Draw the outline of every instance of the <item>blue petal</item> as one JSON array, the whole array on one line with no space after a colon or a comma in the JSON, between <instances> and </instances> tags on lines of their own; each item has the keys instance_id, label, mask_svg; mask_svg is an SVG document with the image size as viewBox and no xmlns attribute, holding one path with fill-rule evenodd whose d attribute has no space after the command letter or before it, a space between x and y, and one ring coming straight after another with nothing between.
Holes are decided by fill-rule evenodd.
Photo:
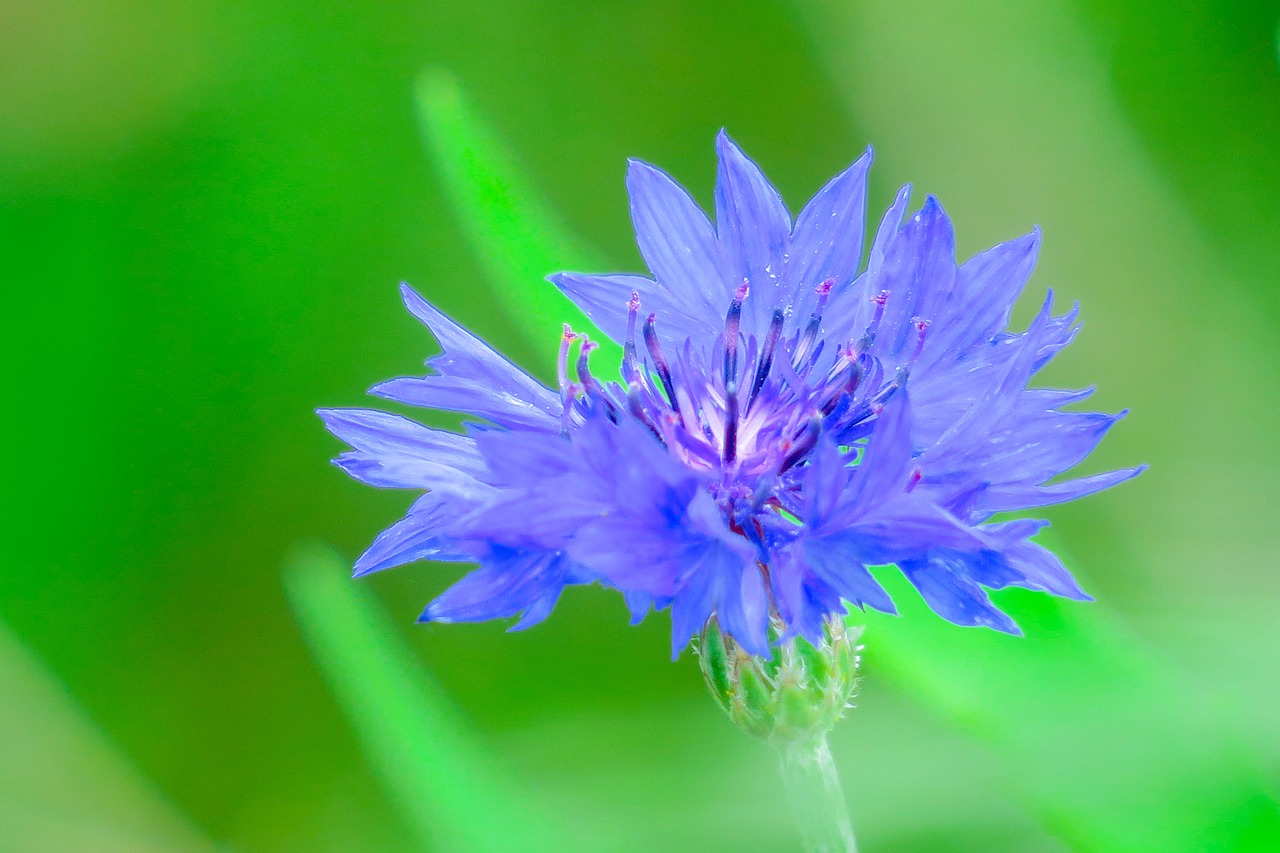
<instances>
[{"instance_id":1,"label":"blue petal","mask_svg":"<svg viewBox=\"0 0 1280 853\"><path fill-rule=\"evenodd\" d=\"M711 543L690 559L687 566L688 580L674 598L672 605L672 659L676 659L692 637L701 630L713 613L717 615L722 629L752 654L768 656L770 652L767 636L767 608L764 590L752 557L721 543ZM749 573L756 575L755 582L744 576Z\"/></svg>"},{"instance_id":2,"label":"blue petal","mask_svg":"<svg viewBox=\"0 0 1280 853\"><path fill-rule=\"evenodd\" d=\"M718 244L728 272L739 282L746 280L750 285L750 292L743 306L742 327L745 332L763 339L774 309L782 297L783 259L787 253L792 220L780 196L758 167L721 131L716 140L718 163L715 204Z\"/></svg>"},{"instance_id":3,"label":"blue petal","mask_svg":"<svg viewBox=\"0 0 1280 853\"><path fill-rule=\"evenodd\" d=\"M873 253L868 269L869 284L873 292L888 291L884 313L872 350L889 368L905 363L915 350L919 333L915 321L919 319L933 321L952 294L955 279L954 236L951 222L934 196L928 196L924 205L884 247L881 253Z\"/></svg>"},{"instance_id":4,"label":"blue petal","mask_svg":"<svg viewBox=\"0 0 1280 853\"><path fill-rule=\"evenodd\" d=\"M912 414L907 391L905 386L893 394L885 404L877 420L862 461L857 468L842 514L850 518L857 517L887 497L901 492L911 472L912 446Z\"/></svg>"},{"instance_id":5,"label":"blue petal","mask_svg":"<svg viewBox=\"0 0 1280 853\"><path fill-rule=\"evenodd\" d=\"M1021 635L1021 631L1009 616L996 608L982 588L967 576L963 563L953 556L932 555L924 559L899 562L899 566L910 581L915 586L931 609L948 621L965 626L983 626L1011 634Z\"/></svg>"},{"instance_id":6,"label":"blue petal","mask_svg":"<svg viewBox=\"0 0 1280 853\"><path fill-rule=\"evenodd\" d=\"M887 613L896 614L896 609L887 593L868 571L865 564L863 542L856 532L847 531L823 537L807 537L801 540L805 561L814 576L845 600L860 607L867 605Z\"/></svg>"},{"instance_id":7,"label":"blue petal","mask_svg":"<svg viewBox=\"0 0 1280 853\"><path fill-rule=\"evenodd\" d=\"M1094 449L1110 428L1124 416L1125 412L1114 415L1095 413L1069 413L1049 412L1036 417L1016 421L1006 429L992 432L987 441L971 449L971 466L976 475L993 484L1016 483L1041 483L1079 463Z\"/></svg>"},{"instance_id":8,"label":"blue petal","mask_svg":"<svg viewBox=\"0 0 1280 853\"><path fill-rule=\"evenodd\" d=\"M606 275L600 276L561 272L547 278L563 291L603 332L616 342L625 343L631 294L634 290L639 295L640 303L635 333L637 340L641 337L642 325L650 314L656 315L656 326L660 340L669 349L668 356L677 350L691 337L695 343L714 340L724 319L699 309L696 303L650 279L631 275ZM728 298L718 312L722 315L728 305Z\"/></svg>"},{"instance_id":9,"label":"blue petal","mask_svg":"<svg viewBox=\"0 0 1280 853\"><path fill-rule=\"evenodd\" d=\"M559 397L438 311L407 285L401 285L402 293L408 310L430 329L442 348L443 352L426 363L439 374L420 378L402 378L383 383L371 389L371 393L412 405L469 413L509 428L540 428L558 431L561 408Z\"/></svg>"},{"instance_id":10,"label":"blue petal","mask_svg":"<svg viewBox=\"0 0 1280 853\"><path fill-rule=\"evenodd\" d=\"M778 642L784 642L798 635L803 636L816 644L823 638L823 619L829 613L840 613L843 609L839 596L826 583L814 576L798 545L776 551L771 561L769 576L775 600L785 628Z\"/></svg>"},{"instance_id":11,"label":"blue petal","mask_svg":"<svg viewBox=\"0 0 1280 853\"><path fill-rule=\"evenodd\" d=\"M972 526L921 494L913 493L889 496L868 515L860 520L855 528L862 561L872 565L891 563L919 556L934 549L947 549L972 553L983 550L991 544Z\"/></svg>"},{"instance_id":12,"label":"blue petal","mask_svg":"<svg viewBox=\"0 0 1280 853\"><path fill-rule=\"evenodd\" d=\"M431 429L401 416L369 409L319 409L318 413L329 430L355 449L340 456L335 463L353 477L371 485L382 487L420 489L447 488L469 490L479 486L473 481L486 475L486 467L471 438L454 433Z\"/></svg>"},{"instance_id":13,"label":"blue petal","mask_svg":"<svg viewBox=\"0 0 1280 853\"><path fill-rule=\"evenodd\" d=\"M872 160L872 152L869 147L864 156L830 181L814 196L797 217L791 240L786 283L792 294L791 301L794 315L803 321L812 311L816 303L815 286L830 279L833 283L828 310L838 311L840 298L850 290L861 260L865 214L867 173Z\"/></svg>"},{"instance_id":14,"label":"blue petal","mask_svg":"<svg viewBox=\"0 0 1280 853\"><path fill-rule=\"evenodd\" d=\"M1022 577L1015 585L1038 590L1080 601L1093 601L1092 597L1085 592L1055 554L1033 542L1023 541L1002 550L1000 554L1013 570Z\"/></svg>"},{"instance_id":15,"label":"blue petal","mask_svg":"<svg viewBox=\"0 0 1280 853\"><path fill-rule=\"evenodd\" d=\"M961 266L956 276L954 307L930 329L929 353L921 357L921 366L930 366L936 361L947 359L954 360L976 345L988 341L1007 326L1011 309L1035 267L1041 240L1039 228L1026 235L996 246L970 259Z\"/></svg>"},{"instance_id":16,"label":"blue petal","mask_svg":"<svg viewBox=\"0 0 1280 853\"><path fill-rule=\"evenodd\" d=\"M419 560L461 561L470 558L461 552L446 532L446 522L456 511L443 496L437 493L429 493L416 501L406 517L380 533L369 547L355 563L353 575L357 577Z\"/></svg>"},{"instance_id":17,"label":"blue petal","mask_svg":"<svg viewBox=\"0 0 1280 853\"><path fill-rule=\"evenodd\" d=\"M1046 506L1069 501L1106 489L1132 478L1146 470L1147 465L1133 467L1043 486L1017 482L988 487L978 497L976 508L983 512L1013 511Z\"/></svg>"},{"instance_id":18,"label":"blue petal","mask_svg":"<svg viewBox=\"0 0 1280 853\"><path fill-rule=\"evenodd\" d=\"M885 262L885 255L891 243L897 236L908 202L911 188L909 184L900 188L893 204L887 209L882 218L868 256L868 271L858 278L848 292L848 296L833 302L823 318L822 330L826 339L842 343L858 339L866 331L875 311L872 299L880 293L879 276L870 274L872 269L879 270Z\"/></svg>"},{"instance_id":19,"label":"blue petal","mask_svg":"<svg viewBox=\"0 0 1280 853\"><path fill-rule=\"evenodd\" d=\"M726 281L714 229L703 212L685 190L664 172L637 160L628 162L627 185L638 247L650 270L670 299L703 323L713 326L722 318L731 294L740 281Z\"/></svg>"},{"instance_id":20,"label":"blue petal","mask_svg":"<svg viewBox=\"0 0 1280 853\"><path fill-rule=\"evenodd\" d=\"M426 609L418 621L427 622L471 622L510 617L525 611L526 617L518 627L523 627L545 618L565 585L569 582L571 568L563 555L555 552L498 551L484 560L480 568L465 576L434 600Z\"/></svg>"}]
</instances>

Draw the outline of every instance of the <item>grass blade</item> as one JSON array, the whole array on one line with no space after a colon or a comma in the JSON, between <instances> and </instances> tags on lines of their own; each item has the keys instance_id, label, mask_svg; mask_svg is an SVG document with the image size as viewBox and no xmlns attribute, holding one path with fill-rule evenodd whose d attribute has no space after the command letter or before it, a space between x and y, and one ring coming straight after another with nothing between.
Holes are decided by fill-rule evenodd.
<instances>
[{"instance_id":1,"label":"grass blade","mask_svg":"<svg viewBox=\"0 0 1280 853\"><path fill-rule=\"evenodd\" d=\"M0 772L0 849L11 851L77 850L143 851L211 851L217 848L186 820L98 728L59 681L4 624L0 623Z\"/></svg>"},{"instance_id":2,"label":"grass blade","mask_svg":"<svg viewBox=\"0 0 1280 853\"><path fill-rule=\"evenodd\" d=\"M604 363L620 363L622 351L592 326L583 314L544 277L562 269L601 270L605 265L571 235L550 204L518 170L515 161L473 111L453 78L441 71L428 71L420 77L416 90L418 116L428 151L441 176L446 192L475 255L502 296L500 303L517 326L539 351L555 355L564 322L572 321L575 328L585 328L603 349L596 357Z\"/></svg>"},{"instance_id":3,"label":"grass blade","mask_svg":"<svg viewBox=\"0 0 1280 853\"><path fill-rule=\"evenodd\" d=\"M306 641L351 724L371 766L405 819L430 848L475 851L525 851L565 849L552 843L553 831L467 728L464 720L419 660L408 649L368 591L349 578L348 564L330 549L316 546L298 552L285 568L284 579L288 596Z\"/></svg>"}]
</instances>

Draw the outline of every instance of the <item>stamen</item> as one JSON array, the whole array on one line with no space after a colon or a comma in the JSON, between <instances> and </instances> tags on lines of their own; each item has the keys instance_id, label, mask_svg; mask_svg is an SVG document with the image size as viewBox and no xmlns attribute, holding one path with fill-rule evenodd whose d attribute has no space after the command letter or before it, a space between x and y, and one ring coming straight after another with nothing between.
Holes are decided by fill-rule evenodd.
<instances>
[{"instance_id":1,"label":"stamen","mask_svg":"<svg viewBox=\"0 0 1280 853\"><path fill-rule=\"evenodd\" d=\"M918 468L912 472L905 488L905 492L911 492L914 488L922 479L922 470Z\"/></svg>"},{"instance_id":2,"label":"stamen","mask_svg":"<svg viewBox=\"0 0 1280 853\"><path fill-rule=\"evenodd\" d=\"M744 281L735 292L726 316L723 369L723 376L726 386L737 378L738 346L738 341L740 330L740 322L743 302L749 290L749 282Z\"/></svg>"},{"instance_id":3,"label":"stamen","mask_svg":"<svg viewBox=\"0 0 1280 853\"><path fill-rule=\"evenodd\" d=\"M599 345L589 339L588 335L583 334L575 367L579 380L589 393L601 388L600 383L592 375L589 370L588 361L589 354L597 349Z\"/></svg>"},{"instance_id":4,"label":"stamen","mask_svg":"<svg viewBox=\"0 0 1280 853\"><path fill-rule=\"evenodd\" d=\"M669 365L662 351L656 332L656 314L650 314L644 324L643 335L648 350L672 408L676 409L678 404Z\"/></svg>"},{"instance_id":5,"label":"stamen","mask_svg":"<svg viewBox=\"0 0 1280 853\"><path fill-rule=\"evenodd\" d=\"M822 426L822 415L816 411L811 417L803 433L794 444L790 452L785 458L779 472L785 472L807 456L816 445Z\"/></svg>"},{"instance_id":6,"label":"stamen","mask_svg":"<svg viewBox=\"0 0 1280 853\"><path fill-rule=\"evenodd\" d=\"M772 366L775 351L785 320L783 312L780 308L775 308L753 381L746 408L750 409L767 378Z\"/></svg>"},{"instance_id":7,"label":"stamen","mask_svg":"<svg viewBox=\"0 0 1280 853\"><path fill-rule=\"evenodd\" d=\"M814 290L818 295L818 302L797 345L792 362L794 368L799 371L811 353L811 349L817 337L822 317L831 290L834 284L834 279L827 279L818 285Z\"/></svg>"},{"instance_id":8,"label":"stamen","mask_svg":"<svg viewBox=\"0 0 1280 853\"><path fill-rule=\"evenodd\" d=\"M739 415L738 398L738 390L736 382L729 381L726 386L726 417L724 435L723 457L726 465L730 465L735 461L737 454L737 442Z\"/></svg>"},{"instance_id":9,"label":"stamen","mask_svg":"<svg viewBox=\"0 0 1280 853\"><path fill-rule=\"evenodd\" d=\"M824 417L830 414L836 407L844 396L854 394L859 386L862 376L862 372L858 362L859 355L851 344L843 351L842 356L832 367L828 375L828 382L837 378L839 372L846 372L847 376L843 384L834 391L822 407L822 413Z\"/></svg>"},{"instance_id":10,"label":"stamen","mask_svg":"<svg viewBox=\"0 0 1280 853\"><path fill-rule=\"evenodd\" d=\"M566 391L569 385L568 372L568 356L572 343L578 336L566 322L563 329L557 364L557 378L562 397L567 401Z\"/></svg>"},{"instance_id":11,"label":"stamen","mask_svg":"<svg viewBox=\"0 0 1280 853\"><path fill-rule=\"evenodd\" d=\"M667 443L661 432L645 411L641 397L642 393L642 386L638 380L631 380L628 386L628 407L631 414L648 428L653 435L665 448Z\"/></svg>"},{"instance_id":12,"label":"stamen","mask_svg":"<svg viewBox=\"0 0 1280 853\"><path fill-rule=\"evenodd\" d=\"M636 323L640 306L640 298L637 290L633 290L628 301L628 316L624 346L623 375L628 382L639 376L638 356L635 340Z\"/></svg>"},{"instance_id":13,"label":"stamen","mask_svg":"<svg viewBox=\"0 0 1280 853\"><path fill-rule=\"evenodd\" d=\"M579 381L586 394L593 400L602 403L605 407L607 417L616 424L618 408L600 383L590 372L588 364L589 354L600 347L583 333L576 366Z\"/></svg>"},{"instance_id":14,"label":"stamen","mask_svg":"<svg viewBox=\"0 0 1280 853\"><path fill-rule=\"evenodd\" d=\"M917 341L913 352L907 363L908 370L912 369L915 365L920 357L925 343L926 333L929 323L928 321L917 317L912 319L917 331Z\"/></svg>"},{"instance_id":15,"label":"stamen","mask_svg":"<svg viewBox=\"0 0 1280 853\"><path fill-rule=\"evenodd\" d=\"M868 325L860 342L859 347L861 351L866 351L874 344L879 325L882 320L885 311L885 307L890 294L890 290L885 290L871 299L876 305L872 319Z\"/></svg>"}]
</instances>

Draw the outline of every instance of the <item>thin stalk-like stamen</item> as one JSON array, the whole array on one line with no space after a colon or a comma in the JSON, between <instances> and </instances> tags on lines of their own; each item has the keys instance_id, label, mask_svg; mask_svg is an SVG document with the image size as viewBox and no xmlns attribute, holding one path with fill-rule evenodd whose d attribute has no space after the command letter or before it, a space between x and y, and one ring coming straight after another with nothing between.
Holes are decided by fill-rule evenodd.
<instances>
[{"instance_id":1,"label":"thin stalk-like stamen","mask_svg":"<svg viewBox=\"0 0 1280 853\"><path fill-rule=\"evenodd\" d=\"M738 340L740 332L740 324L743 301L749 289L749 284L745 281L736 291L726 315L724 338L723 378L726 386L737 378L738 356Z\"/></svg>"},{"instance_id":2,"label":"thin stalk-like stamen","mask_svg":"<svg viewBox=\"0 0 1280 853\"><path fill-rule=\"evenodd\" d=\"M749 411L767 378L771 369L776 347L779 340L785 319L781 308L775 308L753 381L746 408Z\"/></svg>"},{"instance_id":3,"label":"thin stalk-like stamen","mask_svg":"<svg viewBox=\"0 0 1280 853\"><path fill-rule=\"evenodd\" d=\"M656 331L656 314L649 314L643 328L643 334L646 345L669 401L672 410L678 410L679 405L675 391L669 364L661 348Z\"/></svg>"},{"instance_id":4,"label":"thin stalk-like stamen","mask_svg":"<svg viewBox=\"0 0 1280 853\"><path fill-rule=\"evenodd\" d=\"M639 362L635 338L640 299L638 291L632 290L628 303L628 316L624 346L623 373L624 380L629 383L640 376Z\"/></svg>"},{"instance_id":5,"label":"thin stalk-like stamen","mask_svg":"<svg viewBox=\"0 0 1280 853\"><path fill-rule=\"evenodd\" d=\"M787 471L810 453L816 445L822 426L822 414L815 412L809 421L804 431L792 447L782 464L780 471Z\"/></svg>"},{"instance_id":6,"label":"thin stalk-like stamen","mask_svg":"<svg viewBox=\"0 0 1280 853\"><path fill-rule=\"evenodd\" d=\"M729 381L726 387L726 416L724 436L723 458L726 465L730 465L735 461L737 453L737 440L739 420L739 412L737 388L736 382Z\"/></svg>"}]
</instances>

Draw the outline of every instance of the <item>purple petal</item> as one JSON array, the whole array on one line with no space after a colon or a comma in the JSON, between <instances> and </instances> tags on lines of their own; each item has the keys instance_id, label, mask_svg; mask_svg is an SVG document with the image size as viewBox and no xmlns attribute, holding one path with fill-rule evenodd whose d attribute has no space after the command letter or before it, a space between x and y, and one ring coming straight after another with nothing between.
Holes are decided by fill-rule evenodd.
<instances>
[{"instance_id":1,"label":"purple petal","mask_svg":"<svg viewBox=\"0 0 1280 853\"><path fill-rule=\"evenodd\" d=\"M722 316L731 294L740 281L727 281L723 273L714 229L703 212L685 190L665 173L641 161L630 160L628 164L627 185L638 247L650 270L672 302L683 306L687 313L696 314L701 322L714 326Z\"/></svg>"},{"instance_id":2,"label":"purple petal","mask_svg":"<svg viewBox=\"0 0 1280 853\"><path fill-rule=\"evenodd\" d=\"M690 337L696 342L714 340L724 317L708 319L707 312L696 311L686 298L647 278L628 275L609 275L599 276L562 272L547 278L559 288L607 335L616 342L625 344L630 298L633 291L640 296L640 307L637 317L636 338L640 338L642 325L650 314L655 314L658 333L662 343L675 352Z\"/></svg>"},{"instance_id":3,"label":"purple petal","mask_svg":"<svg viewBox=\"0 0 1280 853\"><path fill-rule=\"evenodd\" d=\"M883 317L872 350L889 368L905 363L915 351L919 335L916 319L934 322L952 293L955 278L954 235L951 222L934 196L928 196L924 206L910 218L899 232L886 242L881 252L872 254L868 269L871 291L888 293Z\"/></svg>"},{"instance_id":4,"label":"purple petal","mask_svg":"<svg viewBox=\"0 0 1280 853\"><path fill-rule=\"evenodd\" d=\"M459 561L470 559L467 555L459 551L445 530L445 523L451 514L449 504L439 493L430 493L419 499L404 518L380 533L369 547L355 563L353 575L357 577L419 560Z\"/></svg>"},{"instance_id":5,"label":"purple petal","mask_svg":"<svg viewBox=\"0 0 1280 853\"><path fill-rule=\"evenodd\" d=\"M828 279L833 282L829 310L836 310L841 295L848 292L858 271L862 250L866 200L866 180L873 153L869 148L862 158L830 181L814 196L797 217L791 240L786 283L792 294L793 313L802 320L811 313L816 302L815 287Z\"/></svg>"},{"instance_id":6,"label":"purple petal","mask_svg":"<svg viewBox=\"0 0 1280 853\"><path fill-rule=\"evenodd\" d=\"M429 622L471 622L510 617L525 611L528 621L523 620L518 627L525 627L545 617L569 579L567 560L555 552L515 552L499 552L485 560L480 568L465 576L439 596L426 609L418 621Z\"/></svg>"},{"instance_id":7,"label":"purple petal","mask_svg":"<svg viewBox=\"0 0 1280 853\"><path fill-rule=\"evenodd\" d=\"M426 363L439 374L420 378L403 378L381 383L370 390L373 394L417 406L463 412L485 418L501 426L551 429L558 431L561 406L559 397L438 311L407 285L401 286L406 308L432 331L443 351Z\"/></svg>"},{"instance_id":8,"label":"purple petal","mask_svg":"<svg viewBox=\"0 0 1280 853\"><path fill-rule=\"evenodd\" d=\"M782 265L788 250L791 218L780 196L758 167L721 130L716 142L719 161L715 194L716 225L719 247L728 273L739 283L743 280L750 282L750 292L744 303L742 325L744 332L763 338L774 310L780 301L783 274Z\"/></svg>"},{"instance_id":9,"label":"purple petal","mask_svg":"<svg viewBox=\"0 0 1280 853\"><path fill-rule=\"evenodd\" d=\"M868 605L883 612L896 614L896 609L887 593L866 568L863 556L865 552L861 538L854 531L846 531L828 536L801 539L805 563L815 577L845 600L859 607Z\"/></svg>"},{"instance_id":10,"label":"purple petal","mask_svg":"<svg viewBox=\"0 0 1280 853\"><path fill-rule=\"evenodd\" d=\"M905 561L898 564L906 576L917 589L931 609L948 621L965 626L983 626L1015 635L1021 635L1021 631L1009 616L995 607L981 587L968 577L960 560L942 555L933 555L926 559Z\"/></svg>"},{"instance_id":11,"label":"purple petal","mask_svg":"<svg viewBox=\"0 0 1280 853\"><path fill-rule=\"evenodd\" d=\"M912 413L905 386L893 394L885 404L877 420L862 461L858 466L841 518L855 518L890 496L901 492L911 472L912 446Z\"/></svg>"},{"instance_id":12,"label":"purple petal","mask_svg":"<svg viewBox=\"0 0 1280 853\"><path fill-rule=\"evenodd\" d=\"M1106 489L1132 478L1146 470L1147 465L1118 470L1044 486L1040 486L1025 482L1015 482L994 486L988 486L978 497L975 507L978 511L992 513L1041 507L1069 501Z\"/></svg>"},{"instance_id":13,"label":"purple petal","mask_svg":"<svg viewBox=\"0 0 1280 853\"><path fill-rule=\"evenodd\" d=\"M334 462L353 477L370 485L393 488L426 489L447 488L470 491L480 486L474 481L485 476L487 468L470 438L450 432L431 429L401 416L375 410L361 409L319 409L318 413L330 431L355 449L340 456Z\"/></svg>"},{"instance_id":14,"label":"purple petal","mask_svg":"<svg viewBox=\"0 0 1280 853\"><path fill-rule=\"evenodd\" d=\"M956 277L954 308L931 329L930 353L922 357L921 364L926 365L948 358L953 360L978 344L985 342L1007 326L1011 309L1035 267L1041 240L1039 228L1026 235L999 245L972 258L961 266Z\"/></svg>"}]
</instances>

